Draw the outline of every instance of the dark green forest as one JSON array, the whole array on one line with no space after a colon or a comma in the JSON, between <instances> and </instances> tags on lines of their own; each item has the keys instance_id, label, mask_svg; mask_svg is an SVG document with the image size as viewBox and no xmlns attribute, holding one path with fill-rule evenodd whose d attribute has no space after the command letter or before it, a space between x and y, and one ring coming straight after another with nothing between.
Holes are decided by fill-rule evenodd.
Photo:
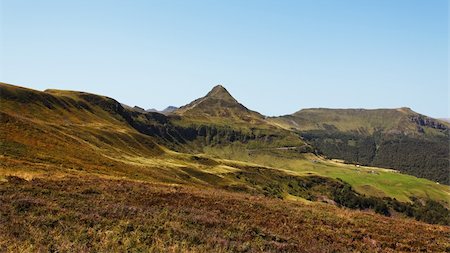
<instances>
[{"instance_id":1,"label":"dark green forest","mask_svg":"<svg viewBox=\"0 0 450 253\"><path fill-rule=\"evenodd\" d=\"M413 138L403 135L384 135L377 133L370 135L363 135L355 133L347 133L334 131L314 130L301 133L303 138L317 149L316 152L330 158L342 159L349 163L398 169L401 172L419 177L426 178L441 183L450 185L449 160L449 139L441 137L436 137L433 139L417 138Z\"/></svg>"}]
</instances>

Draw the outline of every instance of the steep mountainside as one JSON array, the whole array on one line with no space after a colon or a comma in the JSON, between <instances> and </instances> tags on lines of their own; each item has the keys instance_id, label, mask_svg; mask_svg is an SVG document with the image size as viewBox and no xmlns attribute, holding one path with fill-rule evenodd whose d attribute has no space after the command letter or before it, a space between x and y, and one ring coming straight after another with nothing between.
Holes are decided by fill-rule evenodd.
<instances>
[{"instance_id":1,"label":"steep mountainside","mask_svg":"<svg viewBox=\"0 0 450 253\"><path fill-rule=\"evenodd\" d=\"M398 169L403 172L413 175L426 178L446 184L450 184L449 161L449 124L417 113L408 108L382 109L375 110L353 109L307 109L299 111L293 114L269 119L279 126L300 132L304 139L314 146L322 153L331 158L343 159L350 162Z\"/></svg>"},{"instance_id":2,"label":"steep mountainside","mask_svg":"<svg viewBox=\"0 0 450 253\"><path fill-rule=\"evenodd\" d=\"M223 86L217 85L205 96L194 101L173 111L173 114L177 115L186 116L194 119L205 120L209 120L212 118L219 118L223 120L238 121L242 121L248 123L259 123L263 122L264 116L256 112L250 110L241 104L234 98L231 95Z\"/></svg>"},{"instance_id":3,"label":"steep mountainside","mask_svg":"<svg viewBox=\"0 0 450 253\"><path fill-rule=\"evenodd\" d=\"M266 121L264 116L256 112L250 110L241 104L222 86L218 85L213 88L207 95L192 102L173 111L169 116L171 123L179 127L193 129L196 135L202 137L195 139L194 144L203 151L205 146L209 147L238 146L244 152L249 149L279 148L286 147L301 147L304 149L309 150L303 141L297 134L274 125Z\"/></svg>"}]
</instances>

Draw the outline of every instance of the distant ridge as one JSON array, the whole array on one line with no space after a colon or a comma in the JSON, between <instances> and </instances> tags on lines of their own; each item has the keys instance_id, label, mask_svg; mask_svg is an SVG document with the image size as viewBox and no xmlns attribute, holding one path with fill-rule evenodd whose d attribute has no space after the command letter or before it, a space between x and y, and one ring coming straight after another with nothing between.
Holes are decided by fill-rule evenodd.
<instances>
[{"instance_id":1,"label":"distant ridge","mask_svg":"<svg viewBox=\"0 0 450 253\"><path fill-rule=\"evenodd\" d=\"M286 127L291 127L300 130L329 130L330 126L339 131L352 132L359 132L362 134L370 134L377 131L397 133L401 133L411 135L424 135L426 129L431 129L425 134L434 134L441 135L442 131L448 131L449 127L448 123L420 114L407 107L390 109L356 109L352 108L346 109L314 108L309 108L300 110L290 115L286 115L278 117L271 117L272 120Z\"/></svg>"},{"instance_id":2,"label":"distant ridge","mask_svg":"<svg viewBox=\"0 0 450 253\"><path fill-rule=\"evenodd\" d=\"M178 107L173 106L169 106L164 109L165 110L160 111L156 109L153 108L145 110L145 112L155 112L167 115L168 114L172 112L178 108Z\"/></svg>"},{"instance_id":3,"label":"distant ridge","mask_svg":"<svg viewBox=\"0 0 450 253\"><path fill-rule=\"evenodd\" d=\"M179 108L174 106L173 106L169 106L164 109L165 110L159 111L164 114L168 114L172 112L177 109Z\"/></svg>"}]
</instances>

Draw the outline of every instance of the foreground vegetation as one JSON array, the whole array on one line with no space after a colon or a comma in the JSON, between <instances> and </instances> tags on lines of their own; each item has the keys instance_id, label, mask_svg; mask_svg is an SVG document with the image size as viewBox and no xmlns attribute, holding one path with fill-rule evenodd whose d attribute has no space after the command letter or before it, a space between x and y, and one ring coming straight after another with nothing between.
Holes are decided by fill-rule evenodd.
<instances>
[{"instance_id":1,"label":"foreground vegetation","mask_svg":"<svg viewBox=\"0 0 450 253\"><path fill-rule=\"evenodd\" d=\"M0 182L0 227L0 251L101 252L136 252L150 250L162 252L257 252L261 251L272 252L288 251L293 252L352 252L356 251L371 252L425 251L442 252L449 249L450 243L447 236L450 231L448 227L430 225L401 218L392 218L365 212L351 211L320 203L289 201L214 189L162 184L154 184L125 180L110 179L95 177L72 177L56 179L35 179L28 181L15 177L8 177L6 181Z\"/></svg>"}]
</instances>

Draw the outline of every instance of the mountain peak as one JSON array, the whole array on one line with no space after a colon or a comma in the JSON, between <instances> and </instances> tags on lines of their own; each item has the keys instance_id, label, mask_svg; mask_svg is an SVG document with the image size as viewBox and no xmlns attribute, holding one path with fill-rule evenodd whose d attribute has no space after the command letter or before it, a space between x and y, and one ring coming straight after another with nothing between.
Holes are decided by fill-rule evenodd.
<instances>
[{"instance_id":1,"label":"mountain peak","mask_svg":"<svg viewBox=\"0 0 450 253\"><path fill-rule=\"evenodd\" d=\"M214 86L212 90L210 91L227 91L225 87L220 84L219 84L215 86Z\"/></svg>"},{"instance_id":2,"label":"mountain peak","mask_svg":"<svg viewBox=\"0 0 450 253\"><path fill-rule=\"evenodd\" d=\"M216 85L206 96L206 97L220 99L229 100L235 102L237 102L227 90L226 88L221 85Z\"/></svg>"},{"instance_id":3,"label":"mountain peak","mask_svg":"<svg viewBox=\"0 0 450 253\"><path fill-rule=\"evenodd\" d=\"M250 110L241 104L228 92L226 88L221 85L215 85L211 91L207 93L207 95L179 108L172 113L182 115L189 115L195 117L218 117L232 119L236 120L236 119L249 121L254 120L260 120L264 117L256 112Z\"/></svg>"}]
</instances>

